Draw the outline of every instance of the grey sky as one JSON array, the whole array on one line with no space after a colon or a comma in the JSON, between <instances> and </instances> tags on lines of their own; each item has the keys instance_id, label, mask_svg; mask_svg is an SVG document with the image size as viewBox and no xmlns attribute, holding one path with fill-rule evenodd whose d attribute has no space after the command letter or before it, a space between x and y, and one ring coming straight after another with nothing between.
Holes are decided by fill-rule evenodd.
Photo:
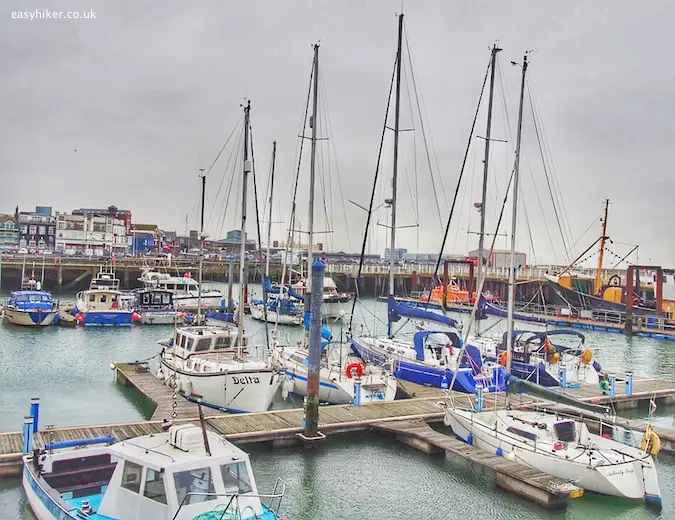
<instances>
[{"instance_id":1,"label":"grey sky","mask_svg":"<svg viewBox=\"0 0 675 520\"><path fill-rule=\"evenodd\" d=\"M156 223L162 228L184 230L186 212L196 226L197 168L209 165L240 116L243 96L251 98L257 167L264 192L273 138L279 142L276 220L287 219L297 140L311 62L311 44L321 39L321 68L334 139L330 171L335 180L337 163L345 197L367 205L394 58L398 2L186 1L4 1L0 9L0 57L3 116L0 120L0 211L50 204L59 210L114 205L132 210L135 222ZM446 196L440 200L443 220L447 215L491 45L497 38L502 49L500 63L512 132L515 123L519 70L508 63L532 48L530 79L552 155L574 241L600 214L603 198L611 198L610 234L616 243L609 246L620 255L640 243L640 260L672 266L675 247L668 237L674 181L672 171L675 130L670 33L675 8L665 2L491 2L407 1L404 5L414 68L438 162ZM524 141L522 204L526 204L538 263L566 260L548 197L528 108ZM423 152L420 127L416 126L420 231L404 230L400 245L425 253L439 250L440 228ZM460 210L447 251L461 253L475 246L477 216L471 204L479 199L480 139L473 148ZM321 238L335 249L359 248L366 214L348 204L347 232L336 182L331 186L334 235ZM488 224L492 230L512 160L513 142L494 144ZM402 136L403 171L400 186L400 225L415 223L412 133ZM215 199L225 162L210 174L207 213L210 234L219 232L226 186ZM96 11L96 20L13 20L13 10ZM501 92L498 88L493 137L508 139ZM306 172L304 168L299 220L306 226ZM532 253L523 217L518 240L519 248ZM578 244L579 253L600 233L598 222ZM223 230L234 227L235 184ZM379 227L372 249L383 250L385 229ZM406 91L402 126L412 125ZM390 177L391 149L385 148L385 177ZM484 136L484 118L481 114L476 133ZM317 227L325 228L321 202ZM543 215L535 196L535 185L545 209ZM281 239L282 225L277 224L273 235ZM389 194L379 189L378 204Z\"/></svg>"}]
</instances>

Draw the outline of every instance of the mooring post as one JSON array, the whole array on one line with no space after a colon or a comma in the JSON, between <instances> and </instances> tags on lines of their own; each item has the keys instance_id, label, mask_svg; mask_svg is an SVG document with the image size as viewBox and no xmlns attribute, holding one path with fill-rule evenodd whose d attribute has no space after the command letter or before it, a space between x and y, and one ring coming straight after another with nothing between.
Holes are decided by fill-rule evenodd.
<instances>
[{"instance_id":1,"label":"mooring post","mask_svg":"<svg viewBox=\"0 0 675 520\"><path fill-rule=\"evenodd\" d=\"M359 406L362 404L361 401L361 378L357 376L354 381L354 396L353 405L355 406Z\"/></svg>"},{"instance_id":2,"label":"mooring post","mask_svg":"<svg viewBox=\"0 0 675 520\"><path fill-rule=\"evenodd\" d=\"M32 452L33 434L33 422L34 418L31 416L25 416L24 420L23 435L23 455L28 454Z\"/></svg>"},{"instance_id":3,"label":"mooring post","mask_svg":"<svg viewBox=\"0 0 675 520\"><path fill-rule=\"evenodd\" d=\"M610 373L609 377L610 381L609 395L610 399L615 397L616 387L616 375Z\"/></svg>"},{"instance_id":4,"label":"mooring post","mask_svg":"<svg viewBox=\"0 0 675 520\"><path fill-rule=\"evenodd\" d=\"M476 383L476 397L475 412L482 412L484 407L484 388L482 383Z\"/></svg>"},{"instance_id":5,"label":"mooring post","mask_svg":"<svg viewBox=\"0 0 675 520\"><path fill-rule=\"evenodd\" d=\"M322 305L323 283L325 267L322 260L318 259L312 264L311 275L311 293L307 293L305 299L305 305L309 305L310 313L308 368L306 417L304 432L298 436L308 445L326 437L318 431L320 366L321 351Z\"/></svg>"},{"instance_id":6,"label":"mooring post","mask_svg":"<svg viewBox=\"0 0 675 520\"><path fill-rule=\"evenodd\" d=\"M31 398L30 403L30 414L33 418L33 429L36 434L39 430L39 406L40 402L39 398Z\"/></svg>"},{"instance_id":7,"label":"mooring post","mask_svg":"<svg viewBox=\"0 0 675 520\"><path fill-rule=\"evenodd\" d=\"M626 372L626 387L625 394L631 396L633 393L633 373L631 372Z\"/></svg>"}]
</instances>

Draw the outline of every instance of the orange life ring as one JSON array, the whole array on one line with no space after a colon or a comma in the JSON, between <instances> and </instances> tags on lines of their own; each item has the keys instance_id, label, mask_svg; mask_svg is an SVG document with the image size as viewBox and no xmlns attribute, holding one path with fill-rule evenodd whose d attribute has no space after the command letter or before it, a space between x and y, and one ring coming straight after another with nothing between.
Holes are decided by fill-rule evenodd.
<instances>
[{"instance_id":1,"label":"orange life ring","mask_svg":"<svg viewBox=\"0 0 675 520\"><path fill-rule=\"evenodd\" d=\"M499 364L502 366L506 366L507 362L507 351L503 351L499 356Z\"/></svg>"},{"instance_id":2,"label":"orange life ring","mask_svg":"<svg viewBox=\"0 0 675 520\"><path fill-rule=\"evenodd\" d=\"M364 363L355 362L347 365L346 369L346 373L347 377L351 379L354 376L352 371L356 370L356 376L360 378L363 376L363 371L365 367Z\"/></svg>"}]
</instances>

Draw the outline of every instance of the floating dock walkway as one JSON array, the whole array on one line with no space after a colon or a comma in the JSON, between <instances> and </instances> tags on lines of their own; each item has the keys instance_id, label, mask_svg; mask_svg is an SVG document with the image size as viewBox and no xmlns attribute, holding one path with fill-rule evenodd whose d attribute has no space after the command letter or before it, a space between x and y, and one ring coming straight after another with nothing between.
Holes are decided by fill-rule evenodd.
<instances>
[{"instance_id":1,"label":"floating dock walkway","mask_svg":"<svg viewBox=\"0 0 675 520\"><path fill-rule=\"evenodd\" d=\"M373 430L393 435L398 441L428 454L449 453L467 460L475 467L487 468L495 473L497 486L550 509L564 508L569 498L577 498L583 495L584 490L566 481L519 463L510 461L505 457L495 455L465 443L451 436L435 431L424 421L408 421L382 423L374 426Z\"/></svg>"},{"instance_id":2,"label":"floating dock walkway","mask_svg":"<svg viewBox=\"0 0 675 520\"><path fill-rule=\"evenodd\" d=\"M578 496L579 489L574 486L564 486L551 476L526 468L494 455L466 445L453 437L432 430L425 422L442 420L445 411L437 404L445 396L439 389L424 387L403 381L399 385L402 393L412 398L394 401L368 404L362 406L340 405L320 407L319 428L324 435L367 430L386 431L405 443L430 453L443 450L495 471L498 486L547 507L562 507L570 497ZM119 440L161 432L165 421L176 413L175 423L198 422L199 406L179 395L156 379L142 363L118 363L113 365L118 383L135 387L156 406L151 420L129 423L38 429L33 438L34 448L43 448L47 443L112 436ZM303 431L303 410L295 408L257 413L231 415L204 409L206 426L237 444L254 443L267 443L273 446L298 445L297 434ZM564 392L584 401L600 404L609 403L616 409L634 408L655 398L658 405L675 403L675 381L634 378L632 395L626 395L619 377L613 396L603 394L598 387L566 388ZM0 433L0 477L20 474L24 435L19 432ZM515 408L546 406L552 410L556 408L526 394L508 396L508 405ZM484 394L484 410L506 408L507 402L505 393ZM656 431L661 438L663 451L675 453L675 431L657 427ZM462 405L474 406L475 396L453 391L453 398ZM635 430L645 426L643 422L621 419L621 424L630 423ZM582 416L583 420L593 422L593 416Z\"/></svg>"}]
</instances>

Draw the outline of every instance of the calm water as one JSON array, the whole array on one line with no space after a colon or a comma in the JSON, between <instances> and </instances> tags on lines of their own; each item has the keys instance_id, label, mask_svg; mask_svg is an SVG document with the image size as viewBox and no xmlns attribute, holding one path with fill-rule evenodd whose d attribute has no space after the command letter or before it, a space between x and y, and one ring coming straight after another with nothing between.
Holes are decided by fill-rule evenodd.
<instances>
[{"instance_id":1,"label":"calm water","mask_svg":"<svg viewBox=\"0 0 675 520\"><path fill-rule=\"evenodd\" d=\"M297 449L270 450L259 446L249 446L260 491L270 493L278 476L287 482L287 493L282 506L282 514L286 519L308 520L405 518L444 519L458 518L531 519L541 518L592 519L675 519L675 458L662 455L659 462L660 485L664 498L664 509L659 515L639 504L606 497L590 496L574 501L566 512L552 514L495 488L493 477L471 469L465 461L452 457L430 457L370 433L328 438L316 453L307 454ZM18 328L0 322L0 431L19 431L31 397L41 397L41 424L70 425L118 422L140 420L150 411L134 391L115 385L109 365L113 361L145 360L158 352L157 340L171 334L171 328L142 326L125 329L64 329L53 327L43 330ZM631 370L640 375L675 378L675 342L639 338L629 339L621 335L589 332L586 344L598 349L597 359L608 369ZM24 499L19 480L0 480L0 519L33 519ZM358 311L354 321L371 325L378 320L371 316L370 309L381 318L386 315L386 304L367 301L368 310ZM657 423L675 429L675 410L658 410ZM261 328L259 323L246 321L249 334ZM333 325L334 335L340 334L339 326Z\"/></svg>"}]
</instances>

